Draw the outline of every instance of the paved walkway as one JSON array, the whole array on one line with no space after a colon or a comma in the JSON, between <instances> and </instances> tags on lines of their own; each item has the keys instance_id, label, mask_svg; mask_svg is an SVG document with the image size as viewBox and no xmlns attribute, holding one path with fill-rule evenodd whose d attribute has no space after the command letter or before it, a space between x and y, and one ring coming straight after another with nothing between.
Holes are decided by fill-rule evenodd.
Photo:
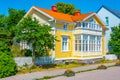
<instances>
[{"instance_id":1,"label":"paved walkway","mask_svg":"<svg viewBox=\"0 0 120 80\"><path fill-rule=\"evenodd\" d=\"M118 66L119 67L115 66L117 67L112 67L105 70L96 70L87 72L83 72L81 73L75 74L75 76L70 77L62 76L56 77L48 80L120 80L120 67Z\"/></svg>"},{"instance_id":2,"label":"paved walkway","mask_svg":"<svg viewBox=\"0 0 120 80\"><path fill-rule=\"evenodd\" d=\"M24 74L20 74L13 76L5 78L0 79L1 80L34 80L36 78L43 78L45 76L54 76L64 74L64 73L66 69L58 69L54 70L49 70L37 72L28 73ZM87 66L86 66L74 68L70 68L74 71L77 72L78 71L82 71L90 69L94 69L98 67L99 64L95 64ZM106 63L103 65L110 66L116 64L114 63Z\"/></svg>"}]
</instances>

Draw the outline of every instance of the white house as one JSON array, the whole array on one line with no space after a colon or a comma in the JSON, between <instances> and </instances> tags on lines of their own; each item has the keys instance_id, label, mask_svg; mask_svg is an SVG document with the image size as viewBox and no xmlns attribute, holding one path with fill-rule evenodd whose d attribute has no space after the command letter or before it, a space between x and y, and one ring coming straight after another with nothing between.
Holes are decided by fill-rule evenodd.
<instances>
[{"instance_id":1,"label":"white house","mask_svg":"<svg viewBox=\"0 0 120 80\"><path fill-rule=\"evenodd\" d=\"M106 26L109 30L106 31L106 50L107 52L110 48L108 45L108 43L110 39L111 28L120 24L120 11L115 10L110 8L103 5L104 6L100 6L102 7L97 11L97 14L106 25Z\"/></svg>"}]
</instances>

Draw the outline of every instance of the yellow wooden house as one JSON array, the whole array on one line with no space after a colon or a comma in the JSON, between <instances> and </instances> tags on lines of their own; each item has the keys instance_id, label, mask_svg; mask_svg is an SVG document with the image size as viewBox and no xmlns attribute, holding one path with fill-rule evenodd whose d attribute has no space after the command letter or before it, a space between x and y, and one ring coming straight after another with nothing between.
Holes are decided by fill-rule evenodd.
<instances>
[{"instance_id":1,"label":"yellow wooden house","mask_svg":"<svg viewBox=\"0 0 120 80\"><path fill-rule=\"evenodd\" d=\"M45 8L40 8L36 6L31 7L31 8L27 13L25 16L25 17L30 16L34 19L39 21L40 24L47 24L51 26L52 28L52 34L55 35L58 41L55 42L55 50L50 52L55 59L56 60L60 60L77 59L81 60L88 59L103 58L106 52L105 49L105 32L107 29L104 24L99 18L96 13L92 13L82 14L78 11L74 12L74 15L70 15L58 12L55 5L53 5L51 10L43 9Z\"/></svg>"}]
</instances>

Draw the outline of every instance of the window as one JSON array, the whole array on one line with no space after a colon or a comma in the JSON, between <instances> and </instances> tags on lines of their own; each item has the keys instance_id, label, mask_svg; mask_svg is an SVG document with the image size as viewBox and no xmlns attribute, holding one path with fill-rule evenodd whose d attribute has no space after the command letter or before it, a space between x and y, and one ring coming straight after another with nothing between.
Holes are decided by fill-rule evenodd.
<instances>
[{"instance_id":1,"label":"window","mask_svg":"<svg viewBox=\"0 0 120 80\"><path fill-rule=\"evenodd\" d=\"M88 52L88 51L93 52L97 52L101 51L101 36L89 35L84 34L82 35L75 35L75 51L79 51Z\"/></svg>"},{"instance_id":2,"label":"window","mask_svg":"<svg viewBox=\"0 0 120 80\"><path fill-rule=\"evenodd\" d=\"M101 51L101 37L99 36L97 36L97 45L96 43L97 47L96 51Z\"/></svg>"},{"instance_id":3,"label":"window","mask_svg":"<svg viewBox=\"0 0 120 80\"><path fill-rule=\"evenodd\" d=\"M81 51L81 35L75 35L75 51Z\"/></svg>"},{"instance_id":4,"label":"window","mask_svg":"<svg viewBox=\"0 0 120 80\"><path fill-rule=\"evenodd\" d=\"M109 19L110 18L106 17L105 16L106 26L109 26Z\"/></svg>"},{"instance_id":5,"label":"window","mask_svg":"<svg viewBox=\"0 0 120 80\"><path fill-rule=\"evenodd\" d=\"M63 29L66 30L68 29L68 24L63 24Z\"/></svg>"},{"instance_id":6,"label":"window","mask_svg":"<svg viewBox=\"0 0 120 80\"><path fill-rule=\"evenodd\" d=\"M88 35L83 35L83 51L88 51Z\"/></svg>"},{"instance_id":7,"label":"window","mask_svg":"<svg viewBox=\"0 0 120 80\"><path fill-rule=\"evenodd\" d=\"M90 42L89 48L90 46L89 51L95 51L95 36L94 35L90 35L90 39L89 44Z\"/></svg>"},{"instance_id":8,"label":"window","mask_svg":"<svg viewBox=\"0 0 120 80\"><path fill-rule=\"evenodd\" d=\"M62 39L62 51L68 51L68 36L63 36Z\"/></svg>"},{"instance_id":9,"label":"window","mask_svg":"<svg viewBox=\"0 0 120 80\"><path fill-rule=\"evenodd\" d=\"M95 21L92 17L90 20L91 23L95 23Z\"/></svg>"}]
</instances>

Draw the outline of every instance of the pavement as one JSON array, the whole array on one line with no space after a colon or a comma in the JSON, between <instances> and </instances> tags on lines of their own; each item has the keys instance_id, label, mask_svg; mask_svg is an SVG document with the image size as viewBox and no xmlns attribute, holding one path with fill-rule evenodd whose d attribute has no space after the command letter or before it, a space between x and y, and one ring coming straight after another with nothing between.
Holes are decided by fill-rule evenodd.
<instances>
[{"instance_id":1,"label":"pavement","mask_svg":"<svg viewBox=\"0 0 120 80\"><path fill-rule=\"evenodd\" d=\"M66 69L46 70L45 71L40 71L40 72L32 72L32 73L26 73L26 74L18 74L18 75L10 76L10 77L2 78L2 79L0 79L0 80L33 80L37 78L43 78L44 76L57 76L58 75L64 74L64 73ZM99 66L99 64L92 64L93 65L83 66L83 67L77 67L77 68L69 68L69 69L72 69L73 71L78 72L78 71L85 71L85 70L94 69L97 68ZM111 66L111 65L114 65L115 63L104 63L104 65L106 65L106 66ZM67 79L54 79L54 80L67 80ZM76 79L73 79L73 80L76 80ZM52 78L51 80L53 80ZM94 80L93 78L92 80ZM109 79L106 79L109 80ZM72 79L71 80L72 80ZM114 80L115 80L115 79Z\"/></svg>"},{"instance_id":2,"label":"pavement","mask_svg":"<svg viewBox=\"0 0 120 80\"><path fill-rule=\"evenodd\" d=\"M114 66L116 67L111 67L105 70L96 70L90 71L79 73L74 76L71 77L61 76L54 78L48 80L120 80L120 67Z\"/></svg>"}]
</instances>

